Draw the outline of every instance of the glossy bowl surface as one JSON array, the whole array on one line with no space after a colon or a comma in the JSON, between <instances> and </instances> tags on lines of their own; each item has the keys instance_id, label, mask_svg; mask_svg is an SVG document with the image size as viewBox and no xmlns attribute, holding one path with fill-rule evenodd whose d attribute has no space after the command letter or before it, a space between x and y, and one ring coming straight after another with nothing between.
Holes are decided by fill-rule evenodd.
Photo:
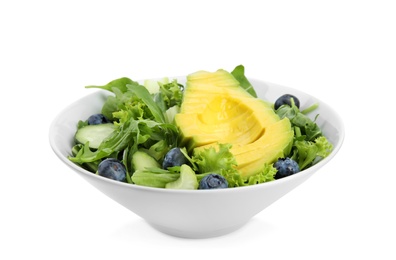
<instances>
[{"instance_id":1,"label":"glossy bowl surface","mask_svg":"<svg viewBox=\"0 0 396 260\"><path fill-rule=\"evenodd\" d=\"M60 112L50 125L49 138L51 147L60 160L92 185L115 201L127 208L144 219L152 226L158 230L170 235L189 238L204 238L218 236L232 232L245 224L254 216L305 181L333 158L341 147L344 137L344 128L341 118L329 105L301 91L256 79L249 79L260 98L267 100L274 101L281 95L287 93L292 94L298 97L302 108L309 106L316 102L320 104L318 109L313 112L320 115L316 121L323 131L325 135L334 145L334 149L331 155L308 169L288 177L270 182L252 186L217 190L176 190L153 188L117 182L91 173L68 160L74 141L74 137L77 122L88 117L92 114L100 112L102 106L109 92L97 91L79 99ZM180 83L184 83L182 77L178 77Z\"/></svg>"}]
</instances>

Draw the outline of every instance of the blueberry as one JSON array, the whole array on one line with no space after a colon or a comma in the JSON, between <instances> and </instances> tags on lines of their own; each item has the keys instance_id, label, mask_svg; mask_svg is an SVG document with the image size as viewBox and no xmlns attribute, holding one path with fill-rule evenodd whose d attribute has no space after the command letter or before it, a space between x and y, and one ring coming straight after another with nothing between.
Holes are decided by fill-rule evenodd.
<instances>
[{"instance_id":1,"label":"blueberry","mask_svg":"<svg viewBox=\"0 0 396 260\"><path fill-rule=\"evenodd\" d=\"M294 102L294 103L298 108L300 107L300 103L298 99L298 98L293 95L289 94L284 94L276 100L274 106L275 110L276 110L281 106L285 104L291 106L291 98L293 98Z\"/></svg>"},{"instance_id":2,"label":"blueberry","mask_svg":"<svg viewBox=\"0 0 396 260\"><path fill-rule=\"evenodd\" d=\"M91 115L88 119L88 121L87 119L89 125L96 125L100 124L111 123L110 120L109 120L102 114L95 114Z\"/></svg>"},{"instance_id":3,"label":"blueberry","mask_svg":"<svg viewBox=\"0 0 396 260\"><path fill-rule=\"evenodd\" d=\"M277 172L275 176L275 179L278 179L289 176L296 173L300 171L298 163L292 159L288 158L279 158L274 164L274 166L277 170Z\"/></svg>"},{"instance_id":4,"label":"blueberry","mask_svg":"<svg viewBox=\"0 0 396 260\"><path fill-rule=\"evenodd\" d=\"M188 164L188 160L183 153L182 153L180 148L172 148L165 156L163 162L162 167L163 165L163 169L167 169L168 167L179 166L183 165L184 164Z\"/></svg>"},{"instance_id":5,"label":"blueberry","mask_svg":"<svg viewBox=\"0 0 396 260\"><path fill-rule=\"evenodd\" d=\"M198 189L217 189L226 188L228 187L228 183L226 179L222 176L218 174L212 173L211 173L203 177L199 183L199 185Z\"/></svg>"},{"instance_id":6,"label":"blueberry","mask_svg":"<svg viewBox=\"0 0 396 260\"><path fill-rule=\"evenodd\" d=\"M122 162L116 159L112 158L109 158L104 160L99 164L97 172L98 172L98 175L111 179L118 181L125 182L126 180L126 169Z\"/></svg>"}]
</instances>

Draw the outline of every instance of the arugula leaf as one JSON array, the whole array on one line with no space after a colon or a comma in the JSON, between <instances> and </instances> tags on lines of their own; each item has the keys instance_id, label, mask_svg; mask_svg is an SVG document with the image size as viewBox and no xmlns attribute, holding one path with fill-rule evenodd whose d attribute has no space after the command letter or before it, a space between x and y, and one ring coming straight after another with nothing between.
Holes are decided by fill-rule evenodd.
<instances>
[{"instance_id":1,"label":"arugula leaf","mask_svg":"<svg viewBox=\"0 0 396 260\"><path fill-rule=\"evenodd\" d=\"M313 111L319 107L319 105L320 104L316 103L307 108L301 111L302 114L307 114ZM294 103L294 100L293 101Z\"/></svg>"},{"instance_id":2,"label":"arugula leaf","mask_svg":"<svg viewBox=\"0 0 396 260\"><path fill-rule=\"evenodd\" d=\"M253 87L245 75L245 70L243 65L238 65L240 66L235 67L233 71L231 73L234 77L237 81L238 80L242 88L243 88L250 94L254 97L257 97L257 95Z\"/></svg>"},{"instance_id":3,"label":"arugula leaf","mask_svg":"<svg viewBox=\"0 0 396 260\"><path fill-rule=\"evenodd\" d=\"M91 151L87 144L73 157L69 157L70 160L77 163L92 162L106 157L115 152L120 152L129 147L132 151L136 151L139 145L144 146L150 146L153 142L157 142L164 139L168 146L162 146L167 148L169 145L177 143L178 135L178 129L173 125L163 124L150 120L132 120L130 111L120 111L114 114L120 117L120 122L115 130L107 139L102 142L96 151Z\"/></svg>"},{"instance_id":4,"label":"arugula leaf","mask_svg":"<svg viewBox=\"0 0 396 260\"><path fill-rule=\"evenodd\" d=\"M306 115L302 113L292 100L292 106L287 105L283 105L275 111L278 116L282 119L286 116L290 121L293 127L298 127L300 134L305 136L307 141L313 141L318 137L322 135L322 132L318 125L313 121Z\"/></svg>"},{"instance_id":5,"label":"arugula leaf","mask_svg":"<svg viewBox=\"0 0 396 260\"><path fill-rule=\"evenodd\" d=\"M97 88L105 90L112 92L114 88L118 89L122 92L126 92L127 91L127 87L125 87L129 84L134 84L135 82L130 79L126 77L121 77L123 78L116 79L110 82L105 85L91 85L84 87L87 88Z\"/></svg>"},{"instance_id":6,"label":"arugula leaf","mask_svg":"<svg viewBox=\"0 0 396 260\"><path fill-rule=\"evenodd\" d=\"M102 158L104 158L110 156L114 151L110 149L104 149L93 151L89 148L89 143L87 142L78 152L75 156L71 156L67 157L73 162L81 164L85 163L94 162Z\"/></svg>"},{"instance_id":7,"label":"arugula leaf","mask_svg":"<svg viewBox=\"0 0 396 260\"><path fill-rule=\"evenodd\" d=\"M81 166L85 169L92 172L97 172L98 167L99 163L99 161L96 161L92 162L82 163ZM77 144L72 147L72 153L75 157L77 155L80 150L85 146L81 144Z\"/></svg>"}]
</instances>

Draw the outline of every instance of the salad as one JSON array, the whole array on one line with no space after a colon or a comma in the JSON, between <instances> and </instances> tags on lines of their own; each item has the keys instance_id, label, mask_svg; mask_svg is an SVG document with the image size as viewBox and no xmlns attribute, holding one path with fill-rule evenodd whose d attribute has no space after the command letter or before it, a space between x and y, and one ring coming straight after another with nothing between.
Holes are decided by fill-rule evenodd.
<instances>
[{"instance_id":1,"label":"salad","mask_svg":"<svg viewBox=\"0 0 396 260\"><path fill-rule=\"evenodd\" d=\"M114 80L105 85L91 85L85 87L105 90L110 93L103 105L100 112L78 121L75 136L75 144L68 159L94 174L129 184L172 189L220 189L259 184L290 176L310 167L331 153L333 146L324 135L315 121L318 116L311 118L307 114L317 109L318 103L301 110L298 97L286 93L276 100L262 100L257 97L255 90L245 75L244 67L240 65L231 71L219 70L213 73L200 71L187 76L187 82L183 85L175 79L147 80L141 83L125 77Z\"/></svg>"}]
</instances>

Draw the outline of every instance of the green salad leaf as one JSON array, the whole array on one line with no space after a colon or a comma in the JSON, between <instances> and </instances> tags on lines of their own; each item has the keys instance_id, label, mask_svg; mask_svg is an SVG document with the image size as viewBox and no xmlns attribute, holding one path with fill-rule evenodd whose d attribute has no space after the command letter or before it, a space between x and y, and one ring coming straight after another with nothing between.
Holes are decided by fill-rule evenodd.
<instances>
[{"instance_id":1,"label":"green salad leaf","mask_svg":"<svg viewBox=\"0 0 396 260\"><path fill-rule=\"evenodd\" d=\"M306 169L308 167L314 164L319 158L323 158L327 157L330 153L333 147L331 143L323 136L319 136L315 141L296 140L293 145L294 147L294 153L291 158L296 161L299 165L300 170Z\"/></svg>"},{"instance_id":2,"label":"green salad leaf","mask_svg":"<svg viewBox=\"0 0 396 260\"><path fill-rule=\"evenodd\" d=\"M103 86L87 86L87 88L100 88L111 92L115 95L109 95L102 108L102 113L107 117L112 120L116 127L114 132L101 143L97 150L93 150L89 148L89 143L87 143L75 148L76 153L72 154L69 159L74 162L83 165L97 165L99 161L105 158L121 155L128 172L127 181L132 182L130 176L133 175L130 157L139 149L146 149L156 160L161 161L167 152L173 147L178 146L179 136L179 128L168 118L173 118L178 105L181 103L182 97L181 86L175 81L163 85L160 92L155 94L150 94L146 88L138 83L127 78L121 78L113 81ZM87 122L80 121L77 127L84 127Z\"/></svg>"},{"instance_id":3,"label":"green salad leaf","mask_svg":"<svg viewBox=\"0 0 396 260\"><path fill-rule=\"evenodd\" d=\"M258 184L275 180L275 178L274 178L277 171L276 168L273 167L273 164L264 164L263 168L260 172L249 177L247 183L245 181L244 185L249 185Z\"/></svg>"},{"instance_id":4,"label":"green salad leaf","mask_svg":"<svg viewBox=\"0 0 396 260\"><path fill-rule=\"evenodd\" d=\"M217 152L214 147L211 147L204 149L193 156L193 160L198 168L198 173L219 173L223 170L228 171L235 171L235 167L237 164L235 159L233 155L230 151L231 145L229 144L219 144L219 148Z\"/></svg>"},{"instance_id":5,"label":"green salad leaf","mask_svg":"<svg viewBox=\"0 0 396 260\"><path fill-rule=\"evenodd\" d=\"M128 84L127 86L128 90L129 90L137 96L141 101L141 103L145 104L148 107L152 114L154 118L153 119L157 122L161 123L165 123L165 118L164 113L154 100L153 97L145 87L136 83L137 84Z\"/></svg>"},{"instance_id":6,"label":"green salad leaf","mask_svg":"<svg viewBox=\"0 0 396 260\"><path fill-rule=\"evenodd\" d=\"M319 126L305 114L311 112L318 107L317 103L302 111L294 104L294 100L291 98L291 106L287 105L283 105L275 111L280 118L288 117L294 131L294 138L290 157L298 163L300 170L305 169L312 165L321 158L325 158L331 153L333 146L323 134ZM319 116L317 115L315 119Z\"/></svg>"},{"instance_id":7,"label":"green salad leaf","mask_svg":"<svg viewBox=\"0 0 396 260\"><path fill-rule=\"evenodd\" d=\"M163 101L165 102L166 106L166 108L170 108L176 106L180 106L182 102L184 86L178 83L176 79L171 82L166 84L159 82L161 96L163 97Z\"/></svg>"},{"instance_id":8,"label":"green salad leaf","mask_svg":"<svg viewBox=\"0 0 396 260\"><path fill-rule=\"evenodd\" d=\"M118 89L122 92L126 92L127 90L126 86L129 84L133 84L135 82L130 79L126 77L124 77L122 78L116 79L110 82L105 85L90 85L85 87L88 88L97 88L113 92L114 87L115 88Z\"/></svg>"},{"instance_id":9,"label":"green salad leaf","mask_svg":"<svg viewBox=\"0 0 396 260\"><path fill-rule=\"evenodd\" d=\"M293 99L291 99L292 103L292 106L287 105L283 105L275 111L277 115L281 118L287 117L291 123L293 128L298 128L299 135L305 135L305 140L309 141L313 141L318 137L322 135L322 132L318 125L313 121L305 114L301 113L299 109L294 103Z\"/></svg>"},{"instance_id":10,"label":"green salad leaf","mask_svg":"<svg viewBox=\"0 0 396 260\"><path fill-rule=\"evenodd\" d=\"M273 166L273 164L264 164L262 169L261 171L249 176L250 177L245 178L237 171L221 171L220 174L224 176L227 180L229 185L229 187L239 187L253 185L271 181L275 180L274 176L275 176L277 170Z\"/></svg>"},{"instance_id":11,"label":"green salad leaf","mask_svg":"<svg viewBox=\"0 0 396 260\"><path fill-rule=\"evenodd\" d=\"M234 77L237 81L238 80L242 88L243 88L250 94L254 97L257 97L257 95L254 88L249 81L245 75L245 69L243 65L237 65L231 73Z\"/></svg>"}]
</instances>

